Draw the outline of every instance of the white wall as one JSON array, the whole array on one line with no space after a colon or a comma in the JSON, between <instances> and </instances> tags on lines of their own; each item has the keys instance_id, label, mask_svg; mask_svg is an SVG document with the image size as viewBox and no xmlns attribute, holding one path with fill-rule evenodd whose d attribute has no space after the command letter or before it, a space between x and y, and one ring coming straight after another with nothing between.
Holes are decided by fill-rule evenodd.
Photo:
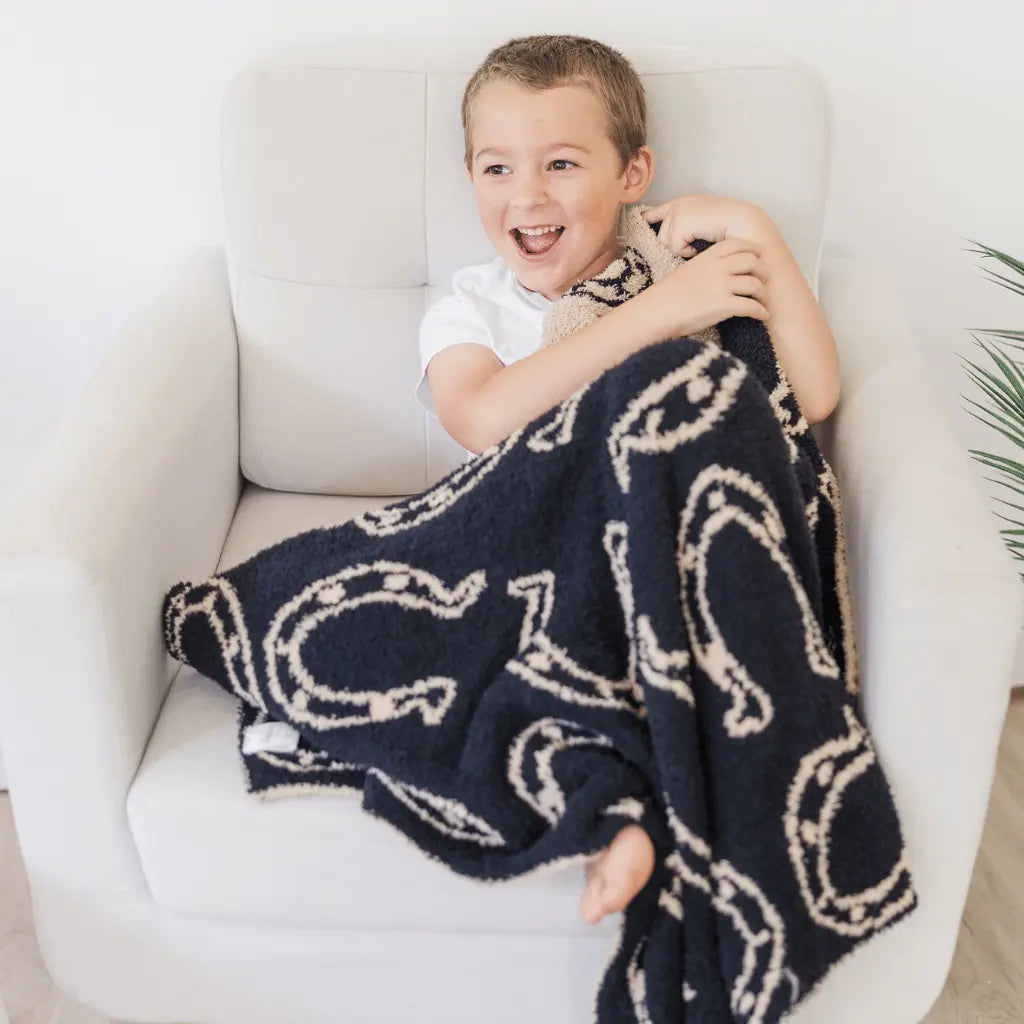
<instances>
[{"instance_id":1,"label":"white wall","mask_svg":"<svg viewBox=\"0 0 1024 1024\"><path fill-rule=\"evenodd\" d=\"M5 1L0 12L0 507L95 369L115 328L139 299L157 285L172 253L183 247L221 241L223 234L218 148L219 99L239 67L279 44L332 34L391 35L395 29L424 41L457 35L481 41L481 52L514 35L561 31L593 36L614 45L707 41L776 46L818 67L833 91L838 139L825 245L840 245L873 260L894 280L953 425L965 446L1012 454L1008 442L970 417L958 394L979 398L954 353L984 360L966 330L971 327L1024 328L1024 299L988 281L980 267L995 264L965 251L970 237L1024 259L1024 78L1018 53L1024 34L1024 9L1018 0L821 3L817 0L650 1L630 6L575 0L481 4L478 0L331 2L93 0L90 4ZM988 495L1010 496L985 481L978 466L978 484ZM644 11L641 18L626 19L625 10Z\"/></svg>"}]
</instances>

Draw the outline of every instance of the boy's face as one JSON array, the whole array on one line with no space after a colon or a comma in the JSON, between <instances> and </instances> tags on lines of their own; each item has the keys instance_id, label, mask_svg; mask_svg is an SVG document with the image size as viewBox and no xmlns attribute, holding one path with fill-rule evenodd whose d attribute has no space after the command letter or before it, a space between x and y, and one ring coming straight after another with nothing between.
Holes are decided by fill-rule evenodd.
<instances>
[{"instance_id":1,"label":"boy's face","mask_svg":"<svg viewBox=\"0 0 1024 1024\"><path fill-rule=\"evenodd\" d=\"M599 273L622 252L615 234L620 206L637 201L645 193L653 175L653 153L645 145L620 176L618 154L606 133L606 116L594 94L579 86L562 86L534 92L511 82L490 82L478 95L472 111L472 162L469 172L482 222L493 245L524 287L555 301L575 283ZM552 248L540 257L525 254L512 228L557 225L565 228Z\"/></svg>"}]
</instances>

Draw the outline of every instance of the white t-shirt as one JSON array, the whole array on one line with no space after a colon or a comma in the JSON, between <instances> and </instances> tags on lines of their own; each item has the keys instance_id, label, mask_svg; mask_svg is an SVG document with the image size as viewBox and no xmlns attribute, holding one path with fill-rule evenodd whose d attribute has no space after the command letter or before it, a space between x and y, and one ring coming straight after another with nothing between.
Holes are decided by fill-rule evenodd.
<instances>
[{"instance_id":1,"label":"white t-shirt","mask_svg":"<svg viewBox=\"0 0 1024 1024\"><path fill-rule=\"evenodd\" d=\"M442 349L457 344L475 342L490 348L506 366L539 350L542 345L544 315L553 303L540 293L526 289L500 256L487 262L463 267L454 274L452 294L444 296L427 309L421 321L419 331L420 378L415 390L415 397L426 412L437 417L426 372L430 359ZM476 455L467 449L467 461Z\"/></svg>"}]
</instances>

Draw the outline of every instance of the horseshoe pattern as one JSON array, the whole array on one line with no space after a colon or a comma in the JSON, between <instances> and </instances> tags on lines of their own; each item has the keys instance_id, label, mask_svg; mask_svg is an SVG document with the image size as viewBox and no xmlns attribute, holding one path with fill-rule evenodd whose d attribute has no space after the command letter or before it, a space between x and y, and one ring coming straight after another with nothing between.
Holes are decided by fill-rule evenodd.
<instances>
[{"instance_id":1,"label":"horseshoe pattern","mask_svg":"<svg viewBox=\"0 0 1024 1024\"><path fill-rule=\"evenodd\" d=\"M607 443L616 479L623 493L629 493L631 479L630 458L633 453L646 454L670 451L714 428L726 410L734 404L737 393L747 373L745 364L714 346L705 346L695 355L646 387L629 402L626 410L612 426ZM668 400L678 401L678 392L683 393L695 416L673 424L665 424L665 418L669 415Z\"/></svg>"},{"instance_id":2,"label":"horseshoe pattern","mask_svg":"<svg viewBox=\"0 0 1024 1024\"><path fill-rule=\"evenodd\" d=\"M697 622L685 598L682 602L695 660L722 691L731 696L733 702L723 721L729 736L740 737L763 731L771 723L775 708L765 688L753 679L729 649L718 626L707 594L709 549L717 534L729 524L736 523L766 549L790 586L798 606L808 664L815 673L826 678L836 678L840 671L826 644L807 594L784 548L785 530L776 507L759 483L742 471L714 464L703 469L694 480L681 516L677 557L680 581L693 580L699 614Z\"/></svg>"},{"instance_id":3,"label":"horseshoe pattern","mask_svg":"<svg viewBox=\"0 0 1024 1024\"><path fill-rule=\"evenodd\" d=\"M647 1003L646 973L641 964L641 960L646 944L646 938L641 938L636 944L628 960L626 970L627 985L636 1024L654 1024Z\"/></svg>"},{"instance_id":4,"label":"horseshoe pattern","mask_svg":"<svg viewBox=\"0 0 1024 1024\"><path fill-rule=\"evenodd\" d=\"M841 621L841 630L846 690L855 697L859 692L859 668L855 637L850 584L845 547L841 496L838 481L832 468L819 453L818 490L808 503L805 511L810 529L817 539L819 524L818 507L822 499L831 507L834 525L823 542L834 547L834 576L830 582L837 596ZM799 449L795 439L810 431L810 426L802 413L781 363L775 361L779 381L769 394L770 402L787 444L791 465L799 458Z\"/></svg>"},{"instance_id":5,"label":"horseshoe pattern","mask_svg":"<svg viewBox=\"0 0 1024 1024\"><path fill-rule=\"evenodd\" d=\"M418 817L437 831L454 839L473 843L485 847L500 847L506 845L506 841L500 832L482 818L470 812L464 804L456 799L443 797L429 791L395 779L376 767L370 767L367 772L380 781L389 791Z\"/></svg>"},{"instance_id":6,"label":"horseshoe pattern","mask_svg":"<svg viewBox=\"0 0 1024 1024\"><path fill-rule=\"evenodd\" d=\"M294 753L294 760L274 752L266 751L258 751L253 755L266 763L280 768L285 771L304 775L317 772L335 771L340 769L361 770L367 766L353 762L335 761L324 751L301 749ZM357 787L351 787L354 791Z\"/></svg>"},{"instance_id":7,"label":"horseshoe pattern","mask_svg":"<svg viewBox=\"0 0 1024 1024\"><path fill-rule=\"evenodd\" d=\"M519 797L552 825L556 825L565 812L565 795L555 776L553 765L554 755L568 749L585 745L609 748L615 748L611 738L597 731L565 719L547 717L534 721L515 738L509 751L508 779Z\"/></svg>"},{"instance_id":8,"label":"horseshoe pattern","mask_svg":"<svg viewBox=\"0 0 1024 1024\"><path fill-rule=\"evenodd\" d=\"M393 720L416 712L427 726L439 724L456 698L456 680L438 675L386 689L356 690L318 683L302 662L302 646L323 622L366 604L394 604L412 611L425 611L439 618L459 618L479 599L486 587L486 573L482 570L471 573L450 589L435 574L400 561L378 560L370 564L356 564L310 584L276 611L263 640L269 693L285 708L291 719L321 730ZM292 692L285 692L282 676L299 687ZM340 705L345 708L341 712L329 710Z\"/></svg>"},{"instance_id":9,"label":"horseshoe pattern","mask_svg":"<svg viewBox=\"0 0 1024 1024\"><path fill-rule=\"evenodd\" d=\"M642 820L644 809L643 804L637 799L633 797L627 797L620 800L606 808L603 813L605 815L618 815L626 817L637 823Z\"/></svg>"},{"instance_id":10,"label":"horseshoe pattern","mask_svg":"<svg viewBox=\"0 0 1024 1024\"><path fill-rule=\"evenodd\" d=\"M369 510L353 518L352 522L370 536L390 536L416 527L448 511L465 495L478 486L481 482L517 444L525 429L520 427L498 443L482 451L477 457L463 463L433 487L408 499L381 508Z\"/></svg>"},{"instance_id":11,"label":"horseshoe pattern","mask_svg":"<svg viewBox=\"0 0 1024 1024\"><path fill-rule=\"evenodd\" d=\"M629 664L626 677L634 680L638 670L649 685L668 692L692 706L695 702L689 680L690 655L686 650L666 651L660 645L650 618L644 614L637 616L631 578L628 567L628 524L622 521L612 520L606 524L603 537L603 545L608 557L624 616L624 623L627 635ZM643 701L643 688L637 688L637 699Z\"/></svg>"},{"instance_id":12,"label":"horseshoe pattern","mask_svg":"<svg viewBox=\"0 0 1024 1024\"><path fill-rule=\"evenodd\" d=\"M546 631L554 603L555 575L549 569L537 573L508 580L508 594L524 599L525 608L517 655L506 663L506 669L536 688L549 692L563 700L585 706L620 709L643 718L646 714L641 690L629 673L623 679L612 679L587 669L574 660L565 649L554 642Z\"/></svg>"},{"instance_id":13,"label":"horseshoe pattern","mask_svg":"<svg viewBox=\"0 0 1024 1024\"><path fill-rule=\"evenodd\" d=\"M573 441L573 430L580 403L592 385L588 382L567 398L558 404L556 412L549 423L543 425L527 440L526 445L533 452L548 452Z\"/></svg>"},{"instance_id":14,"label":"horseshoe pattern","mask_svg":"<svg viewBox=\"0 0 1024 1024\"><path fill-rule=\"evenodd\" d=\"M794 1004L799 991L799 980L785 964L786 930L781 915L758 883L725 860L715 859L707 842L687 828L666 798L666 812L677 847L663 859L668 882L658 893L658 909L681 923L684 916L683 891L686 886L708 898L712 908L727 920L743 945L742 966L733 982L729 997L734 1019L750 1024L762 1024L770 1010L778 1007L776 993L784 980L790 987L789 1007ZM626 977L636 1022L652 1021L646 997L646 975L641 963L647 937L642 935L635 945L627 962ZM684 980L682 994L685 1004L699 998L699 992Z\"/></svg>"},{"instance_id":15,"label":"horseshoe pattern","mask_svg":"<svg viewBox=\"0 0 1024 1024\"><path fill-rule=\"evenodd\" d=\"M794 439L811 429L800 409L791 386L779 364L779 382L768 394L769 400L776 417L783 429L783 436L786 442L791 464L796 462L799 456L799 449Z\"/></svg>"},{"instance_id":16,"label":"horseshoe pattern","mask_svg":"<svg viewBox=\"0 0 1024 1024\"><path fill-rule=\"evenodd\" d=\"M659 893L659 907L681 922L683 918L682 891L686 884L709 897L712 907L729 921L744 946L742 968L735 978L730 995L732 1012L749 1024L761 1024L771 1005L775 991L782 980L786 943L785 927L781 915L754 879L740 871L727 861L714 859L709 844L690 830L680 819L666 797L666 810L670 827L676 841L676 848L664 861L670 872L669 886Z\"/></svg>"},{"instance_id":17,"label":"horseshoe pattern","mask_svg":"<svg viewBox=\"0 0 1024 1024\"><path fill-rule=\"evenodd\" d=\"M846 706L847 735L827 741L804 757L788 791L784 825L790 857L807 910L818 924L840 934L856 937L877 930L913 904L914 894L905 852L901 853L886 876L860 892L839 893L830 876L829 853L832 830L846 791L876 763L876 754L865 729L858 721L852 709Z\"/></svg>"},{"instance_id":18,"label":"horseshoe pattern","mask_svg":"<svg viewBox=\"0 0 1024 1024\"><path fill-rule=\"evenodd\" d=\"M266 712L267 708L260 689L253 662L251 642L245 625L241 602L233 585L226 579L213 577L197 585L178 583L170 592L165 611L164 631L170 653L181 662L188 663L182 644L182 630L186 621L194 615L203 616L216 637L229 683L236 695Z\"/></svg>"}]
</instances>

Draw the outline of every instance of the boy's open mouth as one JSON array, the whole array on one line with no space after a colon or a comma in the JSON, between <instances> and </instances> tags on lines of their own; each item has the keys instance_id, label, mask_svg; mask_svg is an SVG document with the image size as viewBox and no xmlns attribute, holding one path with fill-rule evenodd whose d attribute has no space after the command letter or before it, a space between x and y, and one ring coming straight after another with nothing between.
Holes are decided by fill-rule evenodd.
<instances>
[{"instance_id":1,"label":"boy's open mouth","mask_svg":"<svg viewBox=\"0 0 1024 1024\"><path fill-rule=\"evenodd\" d=\"M511 233L520 251L526 259L536 259L547 255L555 246L565 230L565 226L560 226L556 232L549 232L539 235L526 235L516 228L512 228Z\"/></svg>"}]
</instances>

